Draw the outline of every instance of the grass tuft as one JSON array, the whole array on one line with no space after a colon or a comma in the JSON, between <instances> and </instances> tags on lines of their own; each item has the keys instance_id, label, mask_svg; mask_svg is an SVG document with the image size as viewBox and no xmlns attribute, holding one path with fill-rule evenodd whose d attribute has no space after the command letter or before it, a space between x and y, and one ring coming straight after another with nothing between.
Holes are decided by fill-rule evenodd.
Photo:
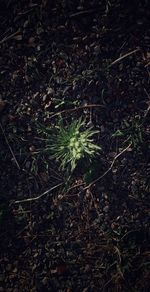
<instances>
[{"instance_id":1,"label":"grass tuft","mask_svg":"<svg viewBox=\"0 0 150 292\"><path fill-rule=\"evenodd\" d=\"M51 158L55 160L60 163L60 169L64 171L64 170L68 171L72 173L80 160L85 158L91 160L102 148L94 143L93 136L99 132L91 128L85 129L85 121L81 119L74 121L69 125L65 127L62 122L56 129L54 133L50 135L46 128L45 134L47 132L46 146L46 150L50 154Z\"/></svg>"}]
</instances>

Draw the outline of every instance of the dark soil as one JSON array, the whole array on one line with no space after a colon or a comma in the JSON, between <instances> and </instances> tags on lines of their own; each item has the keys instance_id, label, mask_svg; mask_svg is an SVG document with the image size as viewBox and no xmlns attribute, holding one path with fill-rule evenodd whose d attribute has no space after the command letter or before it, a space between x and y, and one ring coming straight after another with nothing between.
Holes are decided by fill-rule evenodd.
<instances>
[{"instance_id":1,"label":"dark soil","mask_svg":"<svg viewBox=\"0 0 150 292\"><path fill-rule=\"evenodd\" d=\"M96 0L86 1L58 1L0 0L0 70L1 74L0 85L0 141L1 145L0 162L1 179L0 202L0 291L14 292L43 291L89 292L94 291L128 291L149 292L150 263L149 242L149 217L150 165L149 154L150 128L149 121L150 99L149 91L150 75L150 31L149 26L150 12L147 1L100 1ZM101 153L91 165L78 165L67 189L64 174L58 170L58 165L43 154L36 153L44 146L37 125L56 126L61 116L65 123L81 116L85 119L87 127L93 125L99 132L95 142L102 147ZM30 198L38 199L23 202L17 202ZM60 185L52 191L48 191L53 187Z\"/></svg>"}]
</instances>

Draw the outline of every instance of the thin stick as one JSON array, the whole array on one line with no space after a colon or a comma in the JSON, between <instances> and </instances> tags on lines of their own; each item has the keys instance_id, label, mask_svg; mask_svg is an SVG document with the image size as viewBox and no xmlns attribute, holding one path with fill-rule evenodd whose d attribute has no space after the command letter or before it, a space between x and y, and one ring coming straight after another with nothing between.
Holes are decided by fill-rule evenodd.
<instances>
[{"instance_id":1,"label":"thin stick","mask_svg":"<svg viewBox=\"0 0 150 292\"><path fill-rule=\"evenodd\" d=\"M59 184L49 189L40 195L39 196L26 199L22 200L18 200L12 203L14 204L18 204L28 202L35 201L41 198L50 192L62 185L64 184L62 183Z\"/></svg>"},{"instance_id":2,"label":"thin stick","mask_svg":"<svg viewBox=\"0 0 150 292\"><path fill-rule=\"evenodd\" d=\"M146 118L146 115L147 117L149 110L150 112L150 101L147 102L148 106L147 110L145 111L144 118ZM144 90L149 99L150 99L150 96L145 88L144 89Z\"/></svg>"},{"instance_id":3,"label":"thin stick","mask_svg":"<svg viewBox=\"0 0 150 292\"><path fill-rule=\"evenodd\" d=\"M9 149L16 164L18 169L20 170L21 169L19 164L12 149L6 136L5 132L1 123L0 122L0 127L4 136L6 143L7 144Z\"/></svg>"},{"instance_id":4,"label":"thin stick","mask_svg":"<svg viewBox=\"0 0 150 292\"><path fill-rule=\"evenodd\" d=\"M140 231L137 229L133 229L135 230L131 230L127 232L121 237L119 241L121 241L128 235L132 233Z\"/></svg>"},{"instance_id":5,"label":"thin stick","mask_svg":"<svg viewBox=\"0 0 150 292\"><path fill-rule=\"evenodd\" d=\"M147 67L150 65L150 62L148 62L144 67L146 68Z\"/></svg>"},{"instance_id":6,"label":"thin stick","mask_svg":"<svg viewBox=\"0 0 150 292\"><path fill-rule=\"evenodd\" d=\"M96 183L104 177L112 168L117 158L123 154L123 153L129 149L132 144L131 142L129 145L118 154L115 157L112 162L110 166L103 174L104 175L102 175L92 182L87 186L82 189L78 194L73 195L75 196L80 194L79 193L85 191L83 190L89 189L92 185ZM81 186L85 185L85 183L81 183L79 184L72 186L74 187L69 188L69 190L63 195L65 196L73 189L77 188Z\"/></svg>"},{"instance_id":7,"label":"thin stick","mask_svg":"<svg viewBox=\"0 0 150 292\"><path fill-rule=\"evenodd\" d=\"M108 68L114 65L127 57L137 52L138 51L140 51L140 48L138 48L134 50L128 53L127 53L124 55L120 57L111 63L108 67Z\"/></svg>"},{"instance_id":8,"label":"thin stick","mask_svg":"<svg viewBox=\"0 0 150 292\"><path fill-rule=\"evenodd\" d=\"M10 39L17 35L20 31L19 29L18 31L17 31L14 33L4 38L0 41L0 45L1 44Z\"/></svg>"},{"instance_id":9,"label":"thin stick","mask_svg":"<svg viewBox=\"0 0 150 292\"><path fill-rule=\"evenodd\" d=\"M77 17L83 15L87 15L97 11L97 8L92 9L84 10L83 10L72 14L68 16L71 18Z\"/></svg>"},{"instance_id":10,"label":"thin stick","mask_svg":"<svg viewBox=\"0 0 150 292\"><path fill-rule=\"evenodd\" d=\"M129 145L118 154L115 156L110 166L104 173L104 174L99 177L92 182L87 186L85 188L84 187L82 191L88 189L94 184L96 183L104 177L112 168L115 162L118 158L119 157L131 147L132 143L129 144Z\"/></svg>"},{"instance_id":11,"label":"thin stick","mask_svg":"<svg viewBox=\"0 0 150 292\"><path fill-rule=\"evenodd\" d=\"M66 110L63 110L54 114L49 117L50 119L56 116L66 113L77 111L81 109L88 108L101 107L105 108L105 106L104 105L94 104L88 104L90 105L79 106L79 107Z\"/></svg>"}]
</instances>

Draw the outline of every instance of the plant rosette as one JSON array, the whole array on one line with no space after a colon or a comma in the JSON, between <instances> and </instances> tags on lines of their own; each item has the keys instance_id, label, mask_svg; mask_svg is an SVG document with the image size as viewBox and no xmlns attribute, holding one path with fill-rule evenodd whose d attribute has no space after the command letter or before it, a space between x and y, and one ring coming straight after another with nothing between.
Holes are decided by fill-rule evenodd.
<instances>
[{"instance_id":1,"label":"plant rosette","mask_svg":"<svg viewBox=\"0 0 150 292\"><path fill-rule=\"evenodd\" d=\"M54 159L60 163L60 169L64 171L65 170L66 170L72 173L80 160L85 158L89 160L90 161L94 156L98 154L101 149L101 147L95 144L94 141L93 136L99 132L97 130L93 130L93 128L84 129L86 124L84 123L86 122L81 119L77 120L79 121L74 121L69 125L65 127L62 123L60 126L56 128L56 132L51 135L47 135L47 142L46 149L49 153L51 158Z\"/></svg>"}]
</instances>

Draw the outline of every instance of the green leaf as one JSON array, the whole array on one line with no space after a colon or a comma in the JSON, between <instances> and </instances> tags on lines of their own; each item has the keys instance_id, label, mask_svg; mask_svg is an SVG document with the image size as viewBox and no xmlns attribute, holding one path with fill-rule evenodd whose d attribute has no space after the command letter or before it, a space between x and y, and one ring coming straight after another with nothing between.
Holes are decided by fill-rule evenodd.
<instances>
[{"instance_id":1,"label":"green leaf","mask_svg":"<svg viewBox=\"0 0 150 292\"><path fill-rule=\"evenodd\" d=\"M112 137L120 137L124 136L124 134L121 130L117 130L113 135L112 133Z\"/></svg>"}]
</instances>

